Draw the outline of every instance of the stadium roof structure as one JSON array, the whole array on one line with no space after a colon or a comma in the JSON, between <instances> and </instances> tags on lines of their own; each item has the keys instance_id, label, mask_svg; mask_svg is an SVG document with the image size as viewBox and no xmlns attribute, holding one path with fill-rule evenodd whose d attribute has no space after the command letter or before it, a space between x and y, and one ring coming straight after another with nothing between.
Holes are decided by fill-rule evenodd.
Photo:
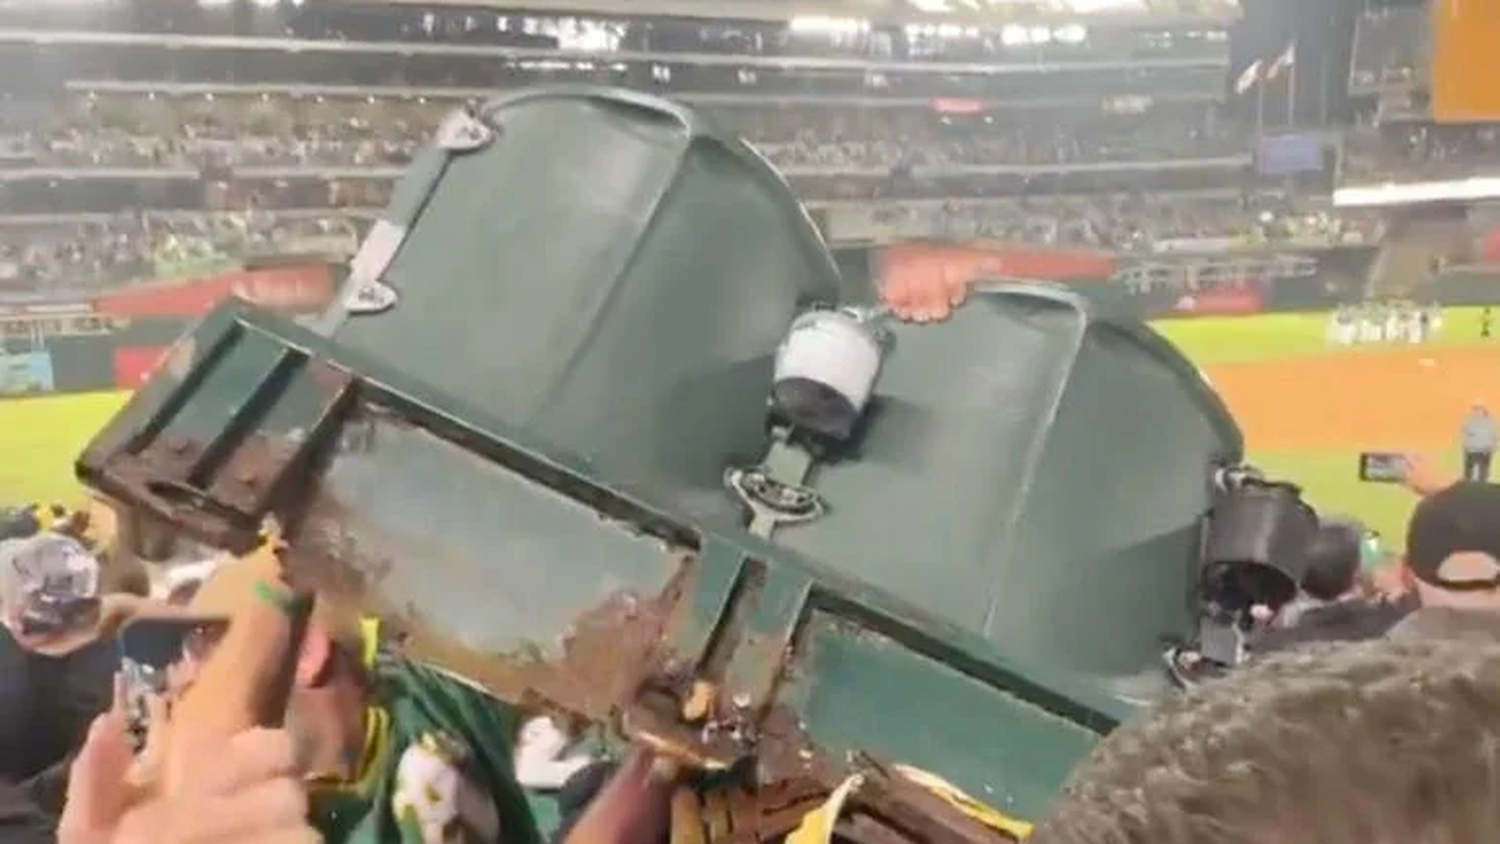
<instances>
[{"instance_id":1,"label":"stadium roof structure","mask_svg":"<svg viewBox=\"0 0 1500 844\"><path fill-rule=\"evenodd\" d=\"M1146 25L1193 22L1226 23L1240 17L1239 0L386 0L396 5L473 7L480 5L501 9L559 13L652 16L736 20L788 21L813 17L854 20L876 24L958 24L970 26L996 26L1020 22L1085 21L1093 25Z\"/></svg>"}]
</instances>

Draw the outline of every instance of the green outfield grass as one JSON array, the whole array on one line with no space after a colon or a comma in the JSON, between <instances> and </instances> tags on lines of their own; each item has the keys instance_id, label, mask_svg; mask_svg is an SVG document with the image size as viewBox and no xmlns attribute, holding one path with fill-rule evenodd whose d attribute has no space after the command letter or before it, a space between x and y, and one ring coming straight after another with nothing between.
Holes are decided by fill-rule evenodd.
<instances>
[{"instance_id":1,"label":"green outfield grass","mask_svg":"<svg viewBox=\"0 0 1500 844\"><path fill-rule=\"evenodd\" d=\"M0 503L9 504L33 501L46 502L75 502L81 493L73 475L72 462L85 444L119 408L127 397L124 393L108 392L72 395L0 400L0 429L5 439L5 449L0 464Z\"/></svg>"}]
</instances>

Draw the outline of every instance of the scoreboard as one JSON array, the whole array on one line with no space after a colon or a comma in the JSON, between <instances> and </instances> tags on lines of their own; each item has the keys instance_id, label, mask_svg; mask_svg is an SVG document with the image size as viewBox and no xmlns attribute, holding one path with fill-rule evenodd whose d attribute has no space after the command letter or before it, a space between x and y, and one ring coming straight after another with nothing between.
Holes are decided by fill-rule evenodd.
<instances>
[{"instance_id":1,"label":"scoreboard","mask_svg":"<svg viewBox=\"0 0 1500 844\"><path fill-rule=\"evenodd\" d=\"M1432 20L1432 114L1437 123L1468 123L1500 121L1500 0L1430 0Z\"/></svg>"}]
</instances>

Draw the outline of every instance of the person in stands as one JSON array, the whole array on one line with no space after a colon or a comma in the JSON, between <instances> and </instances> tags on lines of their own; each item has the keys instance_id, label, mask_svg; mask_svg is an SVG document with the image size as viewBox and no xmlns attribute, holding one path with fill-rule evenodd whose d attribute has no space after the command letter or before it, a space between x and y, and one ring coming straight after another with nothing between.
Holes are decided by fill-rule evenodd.
<instances>
[{"instance_id":1,"label":"person in stands","mask_svg":"<svg viewBox=\"0 0 1500 844\"><path fill-rule=\"evenodd\" d=\"M1301 594L1292 604L1283 609L1275 627L1261 634L1253 648L1262 655L1314 642L1357 641L1381 637L1416 608L1415 597L1388 598L1368 588L1361 572L1369 535L1364 526L1351 519L1324 519L1307 547L1308 566L1301 583Z\"/></svg>"},{"instance_id":2,"label":"person in stands","mask_svg":"<svg viewBox=\"0 0 1500 844\"><path fill-rule=\"evenodd\" d=\"M1412 636L1434 625L1451 628L1451 622L1442 617L1460 614L1500 615L1500 485L1460 482L1426 495L1415 508L1408 525L1404 570L1420 609L1391 629L1392 636Z\"/></svg>"},{"instance_id":3,"label":"person in stands","mask_svg":"<svg viewBox=\"0 0 1500 844\"><path fill-rule=\"evenodd\" d=\"M118 660L114 643L98 631L116 628L132 595L127 592L104 596L100 591L121 585L108 583L96 552L98 545L85 516L60 507L29 506L12 511L9 519L0 526L0 567L4 573L0 594L0 780L29 789L50 815L56 812L68 756L81 744L91 721L109 707Z\"/></svg>"},{"instance_id":4,"label":"person in stands","mask_svg":"<svg viewBox=\"0 0 1500 844\"><path fill-rule=\"evenodd\" d=\"M1420 639L1323 645L1270 658L1159 704L1111 733L1071 775L1063 793L1037 827L1027 844L1232 844L1297 841L1301 844L1413 844L1492 844L1500 839L1500 659L1500 643Z\"/></svg>"},{"instance_id":5,"label":"person in stands","mask_svg":"<svg viewBox=\"0 0 1500 844\"><path fill-rule=\"evenodd\" d=\"M365 617L332 595L318 594L295 666L287 719L294 727L307 763L312 824L329 844L446 844L502 841L506 844L539 844L539 835L524 795L512 772L511 739L518 727L516 713L474 687L426 667L398 658L378 659ZM219 564L202 582L187 608L169 612L171 618L196 625L186 644L183 661L170 670L172 694L186 692L220 641L228 621L246 601L277 602L283 593L280 578L257 553Z\"/></svg>"}]
</instances>

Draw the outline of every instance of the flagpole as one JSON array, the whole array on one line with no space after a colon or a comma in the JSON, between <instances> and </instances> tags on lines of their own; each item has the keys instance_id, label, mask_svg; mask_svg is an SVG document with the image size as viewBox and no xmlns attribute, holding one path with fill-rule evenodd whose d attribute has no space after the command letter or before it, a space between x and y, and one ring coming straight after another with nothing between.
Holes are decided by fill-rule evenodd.
<instances>
[{"instance_id":1,"label":"flagpole","mask_svg":"<svg viewBox=\"0 0 1500 844\"><path fill-rule=\"evenodd\" d=\"M1319 106L1319 128L1325 126L1328 122L1328 113L1329 63L1327 52L1325 50L1320 61L1318 100Z\"/></svg>"},{"instance_id":2,"label":"flagpole","mask_svg":"<svg viewBox=\"0 0 1500 844\"><path fill-rule=\"evenodd\" d=\"M1295 53L1295 41L1291 48L1293 60L1290 65L1288 79L1288 112L1287 123L1289 128L1294 127L1296 123L1297 75L1298 62Z\"/></svg>"},{"instance_id":3,"label":"flagpole","mask_svg":"<svg viewBox=\"0 0 1500 844\"><path fill-rule=\"evenodd\" d=\"M1263 137L1264 131L1265 90L1266 86L1263 81L1257 85L1256 126L1256 134L1257 138Z\"/></svg>"}]
</instances>

